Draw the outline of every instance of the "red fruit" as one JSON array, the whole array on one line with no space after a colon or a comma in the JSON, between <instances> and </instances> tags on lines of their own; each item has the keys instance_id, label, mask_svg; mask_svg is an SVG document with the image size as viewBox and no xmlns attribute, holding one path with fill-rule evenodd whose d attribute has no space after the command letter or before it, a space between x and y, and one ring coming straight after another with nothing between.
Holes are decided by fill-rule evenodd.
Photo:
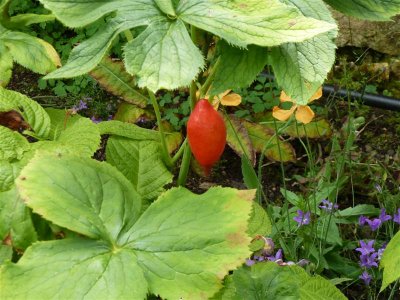
<instances>
[{"instance_id":1,"label":"red fruit","mask_svg":"<svg viewBox=\"0 0 400 300\"><path fill-rule=\"evenodd\" d=\"M189 118L187 125L187 134L190 147L194 156L208 176L212 167L220 158L224 150L226 142L226 128L222 117L212 106L207 100L201 98L196 105Z\"/></svg>"}]
</instances>

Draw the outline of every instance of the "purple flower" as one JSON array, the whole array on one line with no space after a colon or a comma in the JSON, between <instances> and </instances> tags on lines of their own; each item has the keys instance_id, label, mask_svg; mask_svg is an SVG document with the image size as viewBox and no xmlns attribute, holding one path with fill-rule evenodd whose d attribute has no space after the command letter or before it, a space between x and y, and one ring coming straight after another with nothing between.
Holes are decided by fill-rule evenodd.
<instances>
[{"instance_id":1,"label":"purple flower","mask_svg":"<svg viewBox=\"0 0 400 300\"><path fill-rule=\"evenodd\" d=\"M271 255L273 253L275 245L274 244L273 240L270 238L264 238L265 244L264 246L263 253L266 257L267 256Z\"/></svg>"},{"instance_id":2,"label":"purple flower","mask_svg":"<svg viewBox=\"0 0 400 300\"><path fill-rule=\"evenodd\" d=\"M382 193L382 187L378 184L376 183L374 186L376 190L380 193Z\"/></svg>"},{"instance_id":3,"label":"purple flower","mask_svg":"<svg viewBox=\"0 0 400 300\"><path fill-rule=\"evenodd\" d=\"M113 120L113 115L109 115L107 120L109 120L107 121Z\"/></svg>"},{"instance_id":4,"label":"purple flower","mask_svg":"<svg viewBox=\"0 0 400 300\"><path fill-rule=\"evenodd\" d=\"M297 210L297 216L292 219L297 222L299 226L306 225L310 223L310 213L309 211L305 213L301 210Z\"/></svg>"},{"instance_id":5,"label":"purple flower","mask_svg":"<svg viewBox=\"0 0 400 300\"><path fill-rule=\"evenodd\" d=\"M251 266L255 264L255 261L250 259L246 259L245 265L246 263L247 266Z\"/></svg>"},{"instance_id":6,"label":"purple flower","mask_svg":"<svg viewBox=\"0 0 400 300\"><path fill-rule=\"evenodd\" d=\"M80 100L78 104L79 105L74 105L72 108L73 111L77 112L81 110L89 108L87 107L87 103L82 100Z\"/></svg>"},{"instance_id":7,"label":"purple flower","mask_svg":"<svg viewBox=\"0 0 400 300\"><path fill-rule=\"evenodd\" d=\"M373 240L372 240L367 243L361 240L360 243L360 248L356 248L355 250L359 252L363 255L367 255L375 252L373 245L375 241Z\"/></svg>"},{"instance_id":8,"label":"purple flower","mask_svg":"<svg viewBox=\"0 0 400 300\"><path fill-rule=\"evenodd\" d=\"M364 281L365 285L369 285L370 282L372 278L367 271L365 271L358 277Z\"/></svg>"},{"instance_id":9,"label":"purple flower","mask_svg":"<svg viewBox=\"0 0 400 300\"><path fill-rule=\"evenodd\" d=\"M363 267L369 268L374 267L378 267L378 265L376 261L378 254L379 253L373 253L370 255L361 255L360 258L360 265Z\"/></svg>"},{"instance_id":10,"label":"purple flower","mask_svg":"<svg viewBox=\"0 0 400 300\"><path fill-rule=\"evenodd\" d=\"M397 212L397 214L394 214L393 221L396 223L400 224L400 207Z\"/></svg>"},{"instance_id":11,"label":"purple flower","mask_svg":"<svg viewBox=\"0 0 400 300\"><path fill-rule=\"evenodd\" d=\"M380 261L384 252L384 251L386 248L387 244L385 242L380 249L379 248L377 252L378 254L378 258L377 256L378 261Z\"/></svg>"},{"instance_id":12,"label":"purple flower","mask_svg":"<svg viewBox=\"0 0 400 300\"><path fill-rule=\"evenodd\" d=\"M324 205L321 205L318 207L328 212L330 212L335 209L338 209L338 205L336 204L334 204L326 199L325 199L320 202Z\"/></svg>"},{"instance_id":13,"label":"purple flower","mask_svg":"<svg viewBox=\"0 0 400 300\"><path fill-rule=\"evenodd\" d=\"M392 219L392 217L390 215L386 214L386 209L384 208L382 208L380 213L379 218L380 219L382 223Z\"/></svg>"},{"instance_id":14,"label":"purple flower","mask_svg":"<svg viewBox=\"0 0 400 300\"><path fill-rule=\"evenodd\" d=\"M368 218L362 215L359 217L359 224L360 226L364 226L366 223L368 219Z\"/></svg>"},{"instance_id":15,"label":"purple flower","mask_svg":"<svg viewBox=\"0 0 400 300\"><path fill-rule=\"evenodd\" d=\"M306 259L301 259L301 260L297 262L297 265L301 267L303 267L308 264L310 263L310 261Z\"/></svg>"},{"instance_id":16,"label":"purple flower","mask_svg":"<svg viewBox=\"0 0 400 300\"><path fill-rule=\"evenodd\" d=\"M102 119L101 118L97 118L94 116L93 116L90 118L92 122L97 124L98 123L102 121Z\"/></svg>"},{"instance_id":17,"label":"purple flower","mask_svg":"<svg viewBox=\"0 0 400 300\"><path fill-rule=\"evenodd\" d=\"M377 218L376 218L372 220L367 219L366 221L370 227L372 231L376 231L381 225L382 223L381 219Z\"/></svg>"},{"instance_id":18,"label":"purple flower","mask_svg":"<svg viewBox=\"0 0 400 300\"><path fill-rule=\"evenodd\" d=\"M275 262L279 260L282 260L283 256L282 253L282 249L279 249L275 255L269 256L266 258L270 261L274 261Z\"/></svg>"}]
</instances>

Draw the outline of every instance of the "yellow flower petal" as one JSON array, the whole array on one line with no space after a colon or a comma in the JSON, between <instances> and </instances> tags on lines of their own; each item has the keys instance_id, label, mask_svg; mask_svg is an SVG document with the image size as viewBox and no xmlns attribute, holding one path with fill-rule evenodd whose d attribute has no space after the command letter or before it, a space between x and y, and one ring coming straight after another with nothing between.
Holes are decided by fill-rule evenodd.
<instances>
[{"instance_id":1,"label":"yellow flower petal","mask_svg":"<svg viewBox=\"0 0 400 300\"><path fill-rule=\"evenodd\" d=\"M313 119L315 115L315 114L309 106L299 106L297 109L295 116L298 121L302 123L306 124L310 123Z\"/></svg>"},{"instance_id":2,"label":"yellow flower petal","mask_svg":"<svg viewBox=\"0 0 400 300\"><path fill-rule=\"evenodd\" d=\"M227 106L238 106L241 102L241 96L235 93L231 93L231 94L224 96L221 100L221 104Z\"/></svg>"},{"instance_id":3,"label":"yellow flower petal","mask_svg":"<svg viewBox=\"0 0 400 300\"><path fill-rule=\"evenodd\" d=\"M277 106L274 107L272 111L272 116L280 121L285 121L289 119L290 117L294 112L297 106L295 105L293 105L290 110L286 110L282 109Z\"/></svg>"},{"instance_id":4,"label":"yellow flower petal","mask_svg":"<svg viewBox=\"0 0 400 300\"><path fill-rule=\"evenodd\" d=\"M283 102L294 102L292 103L296 102L294 101L282 90L282 91L280 95L280 101Z\"/></svg>"},{"instance_id":5,"label":"yellow flower petal","mask_svg":"<svg viewBox=\"0 0 400 300\"><path fill-rule=\"evenodd\" d=\"M316 92L309 100L308 103L309 103L317 99L321 98L323 93L322 90L322 85Z\"/></svg>"}]
</instances>

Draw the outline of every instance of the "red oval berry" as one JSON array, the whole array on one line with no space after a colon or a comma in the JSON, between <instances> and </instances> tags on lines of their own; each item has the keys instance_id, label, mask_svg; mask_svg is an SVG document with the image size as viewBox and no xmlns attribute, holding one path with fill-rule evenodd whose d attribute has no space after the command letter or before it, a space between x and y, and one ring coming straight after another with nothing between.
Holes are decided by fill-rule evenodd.
<instances>
[{"instance_id":1,"label":"red oval berry","mask_svg":"<svg viewBox=\"0 0 400 300\"><path fill-rule=\"evenodd\" d=\"M226 127L222 117L212 106L206 99L199 100L189 118L187 125L187 134L190 147L194 156L208 176L212 167L220 158L224 150L226 142Z\"/></svg>"}]
</instances>

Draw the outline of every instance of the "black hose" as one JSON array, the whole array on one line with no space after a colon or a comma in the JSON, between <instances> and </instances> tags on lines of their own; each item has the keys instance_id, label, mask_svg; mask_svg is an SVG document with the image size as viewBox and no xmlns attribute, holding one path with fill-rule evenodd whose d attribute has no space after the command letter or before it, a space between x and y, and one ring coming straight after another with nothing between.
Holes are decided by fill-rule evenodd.
<instances>
[{"instance_id":1,"label":"black hose","mask_svg":"<svg viewBox=\"0 0 400 300\"><path fill-rule=\"evenodd\" d=\"M345 98L349 98L353 101L359 101L364 104L370 106L389 110L396 111L400 111L400 99L393 98L385 96L374 94L365 93L363 94L359 92L355 91L351 91L344 89L337 88L331 85L323 85L323 93L326 95L332 95L335 97Z\"/></svg>"},{"instance_id":2,"label":"black hose","mask_svg":"<svg viewBox=\"0 0 400 300\"><path fill-rule=\"evenodd\" d=\"M396 111L400 111L400 99L374 94L366 93L361 93L356 91L352 91L345 89L340 88L330 85L323 85L323 92L325 96L330 96L344 98L348 98L353 101L358 101L368 106L380 108L388 110ZM267 73L261 73L271 80L275 80L274 75Z\"/></svg>"}]
</instances>

